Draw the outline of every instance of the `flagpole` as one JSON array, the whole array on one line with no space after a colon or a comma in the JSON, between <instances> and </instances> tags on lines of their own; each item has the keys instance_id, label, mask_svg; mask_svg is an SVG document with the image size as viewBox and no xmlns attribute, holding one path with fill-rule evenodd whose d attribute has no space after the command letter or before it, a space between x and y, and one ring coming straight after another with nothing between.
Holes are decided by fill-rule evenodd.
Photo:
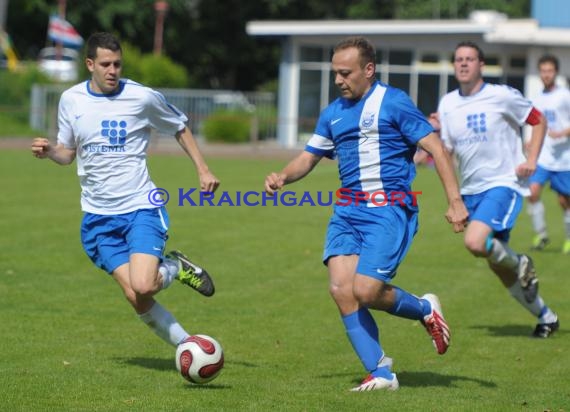
<instances>
[{"instance_id":1,"label":"flagpole","mask_svg":"<svg viewBox=\"0 0 570 412\"><path fill-rule=\"evenodd\" d=\"M162 1L156 0L154 6L156 12L155 21L154 47L153 52L156 55L161 55L162 51L163 41L164 19L169 7L168 1L160 0Z\"/></svg>"},{"instance_id":2,"label":"flagpole","mask_svg":"<svg viewBox=\"0 0 570 412\"><path fill-rule=\"evenodd\" d=\"M58 0L58 13L59 17L63 20L65 20L66 12L66 0ZM61 60L63 56L63 45L61 41L56 41L56 58L57 60Z\"/></svg>"}]
</instances>

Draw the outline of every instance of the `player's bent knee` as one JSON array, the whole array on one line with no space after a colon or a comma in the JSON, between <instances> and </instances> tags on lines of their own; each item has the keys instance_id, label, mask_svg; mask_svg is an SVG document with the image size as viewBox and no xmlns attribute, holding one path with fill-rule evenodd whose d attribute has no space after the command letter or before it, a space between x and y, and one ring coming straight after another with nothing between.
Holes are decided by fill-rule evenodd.
<instances>
[{"instance_id":1,"label":"player's bent knee","mask_svg":"<svg viewBox=\"0 0 570 412\"><path fill-rule=\"evenodd\" d=\"M471 237L466 236L464 240L464 244L467 250L472 254L477 257L482 257L488 254L485 246L485 242L477 238Z\"/></svg>"},{"instance_id":2,"label":"player's bent knee","mask_svg":"<svg viewBox=\"0 0 570 412\"><path fill-rule=\"evenodd\" d=\"M133 282L131 286L135 294L141 296L152 296L157 293L159 289L155 283L156 282L146 281L142 281L140 282Z\"/></svg>"},{"instance_id":3,"label":"player's bent knee","mask_svg":"<svg viewBox=\"0 0 570 412\"><path fill-rule=\"evenodd\" d=\"M353 290L354 296L361 306L376 306L380 303L382 303L382 301L385 296L382 287L376 288L361 284L355 284Z\"/></svg>"},{"instance_id":4,"label":"player's bent knee","mask_svg":"<svg viewBox=\"0 0 570 412\"><path fill-rule=\"evenodd\" d=\"M349 298L352 298L352 289L351 287L334 284L330 284L329 288L329 292L334 301L337 302L343 301Z\"/></svg>"}]
</instances>

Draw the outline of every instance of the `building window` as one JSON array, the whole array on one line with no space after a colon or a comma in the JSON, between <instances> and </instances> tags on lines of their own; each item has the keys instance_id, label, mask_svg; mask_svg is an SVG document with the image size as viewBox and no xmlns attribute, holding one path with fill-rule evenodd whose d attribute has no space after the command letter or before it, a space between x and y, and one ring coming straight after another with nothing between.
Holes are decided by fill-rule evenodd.
<instances>
[{"instance_id":1,"label":"building window","mask_svg":"<svg viewBox=\"0 0 570 412\"><path fill-rule=\"evenodd\" d=\"M506 77L506 84L518 90L523 94L524 94L525 78L524 76L511 75Z\"/></svg>"},{"instance_id":2,"label":"building window","mask_svg":"<svg viewBox=\"0 0 570 412\"><path fill-rule=\"evenodd\" d=\"M325 57L323 52L323 48L319 47L312 47L304 46L300 48L300 62L322 62Z\"/></svg>"},{"instance_id":3,"label":"building window","mask_svg":"<svg viewBox=\"0 0 570 412\"><path fill-rule=\"evenodd\" d=\"M316 121L321 111L320 103L321 79L321 70L306 70L302 69L300 73L299 101L298 108L299 130L299 134L309 134L313 132L316 125Z\"/></svg>"},{"instance_id":4,"label":"building window","mask_svg":"<svg viewBox=\"0 0 570 412\"><path fill-rule=\"evenodd\" d=\"M404 91L408 94L410 94L410 81L411 77L410 74L404 73L390 73L388 79L388 83L390 86L395 87Z\"/></svg>"},{"instance_id":5,"label":"building window","mask_svg":"<svg viewBox=\"0 0 570 412\"><path fill-rule=\"evenodd\" d=\"M420 74L418 77L418 83L417 106L426 116L433 112L437 111L439 100L440 76L431 74Z\"/></svg>"},{"instance_id":6,"label":"building window","mask_svg":"<svg viewBox=\"0 0 570 412\"><path fill-rule=\"evenodd\" d=\"M412 66L412 52L403 50L390 50L388 54L388 64L393 65Z\"/></svg>"},{"instance_id":7,"label":"building window","mask_svg":"<svg viewBox=\"0 0 570 412\"><path fill-rule=\"evenodd\" d=\"M526 69L526 58L524 57L511 57L510 60L510 67L517 69Z\"/></svg>"}]
</instances>

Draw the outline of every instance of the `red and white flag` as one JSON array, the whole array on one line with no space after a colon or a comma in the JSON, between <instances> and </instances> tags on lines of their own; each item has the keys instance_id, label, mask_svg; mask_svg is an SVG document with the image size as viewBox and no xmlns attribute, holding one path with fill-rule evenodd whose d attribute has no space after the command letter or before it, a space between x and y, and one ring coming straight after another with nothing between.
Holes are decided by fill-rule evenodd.
<instances>
[{"instance_id":1,"label":"red and white flag","mask_svg":"<svg viewBox=\"0 0 570 412\"><path fill-rule=\"evenodd\" d=\"M49 39L55 42L61 43L66 46L80 47L83 43L83 39L80 35L75 29L68 21L57 16L54 15L49 18L48 35Z\"/></svg>"}]
</instances>

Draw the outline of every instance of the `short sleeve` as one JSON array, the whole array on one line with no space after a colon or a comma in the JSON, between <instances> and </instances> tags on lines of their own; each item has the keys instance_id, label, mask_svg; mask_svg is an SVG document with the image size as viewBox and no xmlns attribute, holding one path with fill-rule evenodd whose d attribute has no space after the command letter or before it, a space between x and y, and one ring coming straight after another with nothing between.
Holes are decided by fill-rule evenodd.
<instances>
[{"instance_id":1,"label":"short sleeve","mask_svg":"<svg viewBox=\"0 0 570 412\"><path fill-rule=\"evenodd\" d=\"M64 92L60 99L58 109L58 129L57 140L58 144L62 144L67 149L76 149L76 143L71 124L72 112L72 100L68 93Z\"/></svg>"},{"instance_id":2,"label":"short sleeve","mask_svg":"<svg viewBox=\"0 0 570 412\"><path fill-rule=\"evenodd\" d=\"M160 92L150 89L149 89L148 100L148 104L147 108L148 112L148 116L151 126L160 132L169 135L174 135L185 127L188 120L187 116L174 106L168 102L164 96Z\"/></svg>"}]
</instances>

